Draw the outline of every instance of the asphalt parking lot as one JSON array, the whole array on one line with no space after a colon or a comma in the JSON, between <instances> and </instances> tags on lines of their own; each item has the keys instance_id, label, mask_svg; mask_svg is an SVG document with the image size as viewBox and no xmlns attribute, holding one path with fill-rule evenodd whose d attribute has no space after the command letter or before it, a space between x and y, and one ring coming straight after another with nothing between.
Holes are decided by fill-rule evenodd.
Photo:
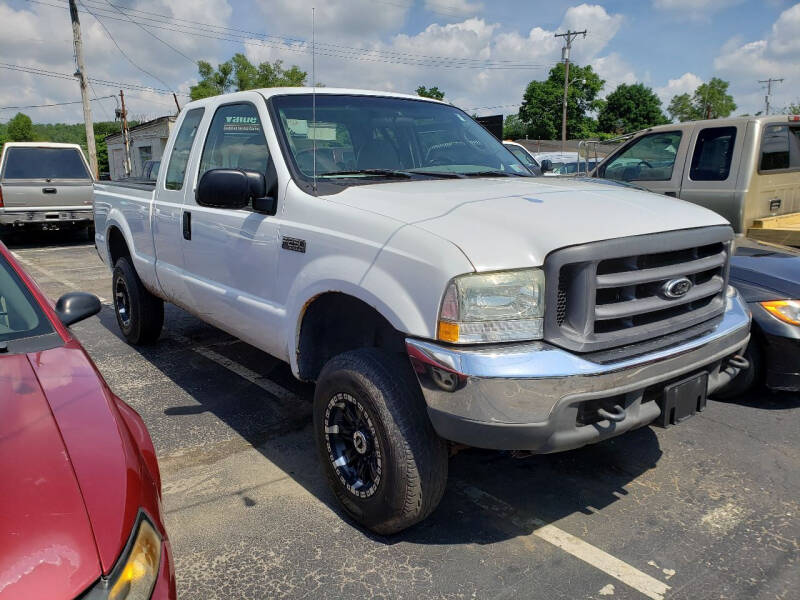
<instances>
[{"instance_id":1,"label":"asphalt parking lot","mask_svg":"<svg viewBox=\"0 0 800 600\"><path fill-rule=\"evenodd\" d=\"M106 300L101 314L73 327L113 390L141 414L151 433L160 459L167 525L174 552L180 598L624 598L681 599L729 598L788 599L800 596L800 397L763 392L735 402L710 401L707 410L675 428L644 428L608 442L563 454L516 458L507 453L465 449L451 459L449 484L441 505L428 521L387 539L358 529L340 512L318 466L309 420L313 386L295 382L287 366L172 306L167 307L164 331L157 345L143 350L128 346L120 337L110 300L110 274L90 244L61 232L8 241L9 247L52 299L69 290L91 291Z\"/></svg>"}]
</instances>

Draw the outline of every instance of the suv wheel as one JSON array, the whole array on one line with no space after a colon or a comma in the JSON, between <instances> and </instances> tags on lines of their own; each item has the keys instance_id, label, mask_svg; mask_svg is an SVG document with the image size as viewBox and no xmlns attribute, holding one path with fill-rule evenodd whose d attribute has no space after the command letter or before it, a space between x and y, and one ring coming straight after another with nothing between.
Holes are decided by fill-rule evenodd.
<instances>
[{"instance_id":1,"label":"suv wheel","mask_svg":"<svg viewBox=\"0 0 800 600\"><path fill-rule=\"evenodd\" d=\"M314 401L314 431L323 468L332 490L348 514L361 524L379 534L391 534L402 530L424 519L437 507L446 486L448 457L446 443L436 435L428 418L419 387L406 357L368 348L345 353L329 360L318 379Z\"/></svg>"},{"instance_id":2,"label":"suv wheel","mask_svg":"<svg viewBox=\"0 0 800 600\"><path fill-rule=\"evenodd\" d=\"M149 292L144 286L135 271L128 258L122 257L117 260L113 273L112 286L115 312L118 324L124 336L129 343L135 345L142 345L154 343L158 338L163 327L164 315L163 301Z\"/></svg>"}]
</instances>

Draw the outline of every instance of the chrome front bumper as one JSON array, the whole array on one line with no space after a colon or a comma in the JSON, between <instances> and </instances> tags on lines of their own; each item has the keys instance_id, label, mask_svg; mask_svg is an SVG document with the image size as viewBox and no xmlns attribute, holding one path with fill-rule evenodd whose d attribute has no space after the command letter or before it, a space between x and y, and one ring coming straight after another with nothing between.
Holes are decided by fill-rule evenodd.
<instances>
[{"instance_id":1,"label":"chrome front bumper","mask_svg":"<svg viewBox=\"0 0 800 600\"><path fill-rule=\"evenodd\" d=\"M651 392L653 388L700 371L709 372L708 394L730 380L732 366L723 365L724 360L743 351L749 339L750 311L736 292L726 299L726 310L717 325L704 334L663 349L619 361L599 363L543 342L484 347L459 348L411 338L406 340L407 350L418 377L434 428L442 438L477 447L512 450L521 449L545 453L571 449L608 438L649 423L659 416L661 411ZM578 409L583 402L614 397L623 398L625 418L618 422L603 420L587 425L578 424Z\"/></svg>"},{"instance_id":2,"label":"chrome front bumper","mask_svg":"<svg viewBox=\"0 0 800 600\"><path fill-rule=\"evenodd\" d=\"M58 223L88 222L93 220L93 213L92 209L78 209L60 208L50 209L46 208L28 209L18 209L20 210L6 208L5 210L0 210L0 224L5 225L41 225L49 223L59 224Z\"/></svg>"}]
</instances>

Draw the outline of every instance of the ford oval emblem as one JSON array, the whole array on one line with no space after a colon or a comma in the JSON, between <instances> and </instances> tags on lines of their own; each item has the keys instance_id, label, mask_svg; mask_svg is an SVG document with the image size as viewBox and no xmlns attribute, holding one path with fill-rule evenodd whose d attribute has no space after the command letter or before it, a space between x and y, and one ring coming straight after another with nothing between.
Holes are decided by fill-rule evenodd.
<instances>
[{"instance_id":1,"label":"ford oval emblem","mask_svg":"<svg viewBox=\"0 0 800 600\"><path fill-rule=\"evenodd\" d=\"M683 297L690 291L693 286L691 280L686 277L675 278L664 283L661 288L661 292L664 297L668 299L677 299Z\"/></svg>"}]
</instances>

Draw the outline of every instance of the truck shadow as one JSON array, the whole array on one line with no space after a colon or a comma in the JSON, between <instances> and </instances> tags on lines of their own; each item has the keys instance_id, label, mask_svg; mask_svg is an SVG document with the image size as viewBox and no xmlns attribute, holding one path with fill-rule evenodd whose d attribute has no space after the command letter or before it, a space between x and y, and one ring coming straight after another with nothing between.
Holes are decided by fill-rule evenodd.
<instances>
[{"instance_id":1,"label":"truck shadow","mask_svg":"<svg viewBox=\"0 0 800 600\"><path fill-rule=\"evenodd\" d=\"M11 250L41 248L80 246L93 245L94 241L88 238L85 227L78 229L38 230L4 232L0 238L5 245Z\"/></svg>"},{"instance_id":2,"label":"truck shadow","mask_svg":"<svg viewBox=\"0 0 800 600\"><path fill-rule=\"evenodd\" d=\"M403 542L440 545L461 544L488 544L529 534L536 528L577 512L589 514L606 508L627 493L624 487L656 464L662 454L656 435L647 427L613 440L566 453L516 458L510 453L469 449L461 451L450 460L448 485L439 508L425 521L395 536L383 537L362 530L366 537L387 545ZM245 441L350 524L358 527L341 509L328 487L318 461L316 446L312 435L311 414L314 386L295 381L287 365L169 305L164 333L156 346L125 350L142 356L197 402L189 405L175 405L159 409L166 417L184 420L180 427L188 427L195 415L210 412L241 436ZM106 306L99 316L99 325L113 334L117 345L120 337L113 310ZM247 506L253 506L253 499L242 497Z\"/></svg>"}]
</instances>

